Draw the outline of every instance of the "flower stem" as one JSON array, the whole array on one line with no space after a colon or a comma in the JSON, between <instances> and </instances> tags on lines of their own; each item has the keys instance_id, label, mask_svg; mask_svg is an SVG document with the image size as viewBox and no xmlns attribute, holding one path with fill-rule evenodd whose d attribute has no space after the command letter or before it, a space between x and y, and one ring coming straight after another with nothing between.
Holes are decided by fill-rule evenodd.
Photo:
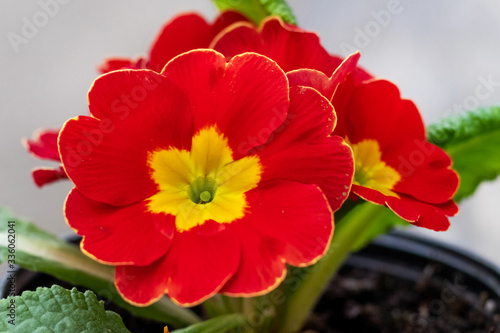
<instances>
[{"instance_id":1,"label":"flower stem","mask_svg":"<svg viewBox=\"0 0 500 333\"><path fill-rule=\"evenodd\" d=\"M386 212L387 208L369 203L365 203L355 207L348 213L337 223L335 233L328 251L322 259L312 267L296 288L296 289L290 292L287 301L283 322L279 326L279 333L286 333L297 332L304 324L308 316L323 293L328 284L352 250L354 244L358 243L359 239L365 236L363 231L386 216Z\"/></svg>"},{"instance_id":2,"label":"flower stem","mask_svg":"<svg viewBox=\"0 0 500 333\"><path fill-rule=\"evenodd\" d=\"M236 313L241 312L237 305L235 303L239 302L238 301L237 299L227 296L221 295L221 299L225 310L225 313L229 314L230 313Z\"/></svg>"},{"instance_id":3,"label":"flower stem","mask_svg":"<svg viewBox=\"0 0 500 333\"><path fill-rule=\"evenodd\" d=\"M200 317L190 310L185 308L180 307L172 303L172 301L166 297L162 297L162 298L150 307L162 312L171 316L175 316L176 319L186 324L193 324L197 323L201 321Z\"/></svg>"}]
</instances>

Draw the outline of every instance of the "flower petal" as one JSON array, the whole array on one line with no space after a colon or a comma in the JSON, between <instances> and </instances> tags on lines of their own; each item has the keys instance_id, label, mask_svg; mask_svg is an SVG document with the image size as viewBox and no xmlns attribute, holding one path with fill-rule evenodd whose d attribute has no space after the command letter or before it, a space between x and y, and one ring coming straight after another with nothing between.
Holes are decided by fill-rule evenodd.
<instances>
[{"instance_id":1,"label":"flower petal","mask_svg":"<svg viewBox=\"0 0 500 333\"><path fill-rule=\"evenodd\" d=\"M23 140L23 144L30 153L36 157L42 159L47 159L56 161L60 161L60 158L57 145L57 140L60 130L40 130L34 133L35 139L32 140L28 139Z\"/></svg>"},{"instance_id":2,"label":"flower petal","mask_svg":"<svg viewBox=\"0 0 500 333\"><path fill-rule=\"evenodd\" d=\"M184 306L192 306L200 303L217 293L227 280L232 277L238 267L240 259L240 246L234 234L226 229L214 234L201 236L196 232L189 231L175 234L171 247L168 254L151 265L146 267L128 266L120 266L116 268L116 276L115 283L120 294L131 303L141 306L146 306L158 299L166 292L174 302Z\"/></svg>"},{"instance_id":3,"label":"flower petal","mask_svg":"<svg viewBox=\"0 0 500 333\"><path fill-rule=\"evenodd\" d=\"M351 190L353 193L367 201L369 201L373 203L381 205L385 205L386 197L385 195L378 191L367 187L355 184L352 184Z\"/></svg>"},{"instance_id":4,"label":"flower petal","mask_svg":"<svg viewBox=\"0 0 500 333\"><path fill-rule=\"evenodd\" d=\"M157 192L157 187L150 177L150 170L147 162L151 151L173 147L181 149L189 149L191 145L192 129L191 111L187 99L176 89L174 84L161 77L161 82L144 96L144 100L138 100L127 106L122 106L117 109L126 113L115 113L111 101L115 95L127 96L126 91L134 91L134 87L142 87L151 77L152 71L121 71L109 73L97 79L89 95L90 104L94 115L100 119L82 116L68 121L61 132L59 139L60 151L65 170L80 191L89 198L114 205L125 205L143 200Z\"/></svg>"},{"instance_id":5,"label":"flower petal","mask_svg":"<svg viewBox=\"0 0 500 333\"><path fill-rule=\"evenodd\" d=\"M389 196L383 196L380 192L358 185L352 185L352 192L370 202L387 206L401 218L417 226L438 231L445 231L451 226L447 216L455 216L458 212L458 206L452 200L439 204L430 204L416 199L408 195L400 194L400 198Z\"/></svg>"},{"instance_id":6,"label":"flower petal","mask_svg":"<svg viewBox=\"0 0 500 333\"><path fill-rule=\"evenodd\" d=\"M455 216L458 212L458 206L451 200L441 204L429 204L412 198L404 195L403 200L408 202L420 212L420 218L413 224L417 226L429 229L436 231L445 231L449 228L450 224L449 220L446 216Z\"/></svg>"},{"instance_id":7,"label":"flower petal","mask_svg":"<svg viewBox=\"0 0 500 333\"><path fill-rule=\"evenodd\" d=\"M394 191L407 194L419 200L430 203L442 203L452 199L458 187L459 178L456 172L451 169L451 159L442 149L423 140L416 140L402 144L395 150L391 152L391 155L387 154L386 160L388 164L393 166L402 177L401 181L395 185Z\"/></svg>"},{"instance_id":8,"label":"flower petal","mask_svg":"<svg viewBox=\"0 0 500 333\"><path fill-rule=\"evenodd\" d=\"M281 128L273 136L265 146L258 148L264 170L262 177L262 182L277 179L294 181L307 184L314 184L320 187L330 201L331 209L335 212L346 199L348 195L354 171L354 163L350 147L338 136L329 136L335 121L335 117L331 104L314 89L303 87L293 87L290 94L291 103L288 117Z\"/></svg>"},{"instance_id":9,"label":"flower petal","mask_svg":"<svg viewBox=\"0 0 500 333\"><path fill-rule=\"evenodd\" d=\"M100 121L94 118L83 116L67 121L62 131L59 143L64 167L69 177L84 195L94 200L114 205L125 205L140 201L150 196L156 192L156 185L150 178L147 163L147 154L146 147L140 147L141 140L124 140L124 138L131 138L138 132L134 130L127 135L122 129L122 135L116 135L117 131L104 135L100 130ZM96 133L95 139L91 141L85 137L85 133Z\"/></svg>"},{"instance_id":10,"label":"flower petal","mask_svg":"<svg viewBox=\"0 0 500 333\"><path fill-rule=\"evenodd\" d=\"M317 90L329 100L331 100L338 85L345 81L348 75L355 71L357 63L360 57L360 53L357 52L347 57L335 70L331 77L327 77L326 75L319 71L311 69L300 69L289 72L287 74L291 87L299 85L304 86L311 87Z\"/></svg>"},{"instance_id":11,"label":"flower petal","mask_svg":"<svg viewBox=\"0 0 500 333\"><path fill-rule=\"evenodd\" d=\"M331 104L314 89L307 87L290 87L290 103L287 118L283 123L280 128L278 128L265 146L266 148L277 149L284 149L294 144L301 143L309 143L329 137L332 132L337 120L336 115ZM257 150L262 149L260 146Z\"/></svg>"},{"instance_id":12,"label":"flower petal","mask_svg":"<svg viewBox=\"0 0 500 333\"><path fill-rule=\"evenodd\" d=\"M138 115L145 117L144 113L149 115L157 113L168 113L172 116L172 111L168 109L168 105L178 103L184 99L182 95L180 98L173 99L179 91L174 84L161 75L151 70L121 70L102 75L95 80L90 89L88 94L88 98L90 113L95 117L102 120L107 119L106 129L111 128L118 122L125 121Z\"/></svg>"},{"instance_id":13,"label":"flower petal","mask_svg":"<svg viewBox=\"0 0 500 333\"><path fill-rule=\"evenodd\" d=\"M142 202L124 207L117 207L94 201L83 196L77 189L73 189L68 196L65 206L65 215L69 225L79 234L83 236L81 244L82 250L94 259L102 263L116 265L136 265L141 266L148 265L167 253L172 239L166 236L167 232L160 232L157 227L158 219L164 220L163 229L171 229L171 235L175 227L173 216L163 216L147 213L145 203Z\"/></svg>"},{"instance_id":14,"label":"flower petal","mask_svg":"<svg viewBox=\"0 0 500 333\"><path fill-rule=\"evenodd\" d=\"M308 185L286 181L275 181L262 186L248 194L250 203L249 214L244 221L264 235L276 241L284 248L280 254L290 265L303 267L313 264L323 256L328 249L333 231L333 214L326 198L318 187L314 185Z\"/></svg>"},{"instance_id":15,"label":"flower petal","mask_svg":"<svg viewBox=\"0 0 500 333\"><path fill-rule=\"evenodd\" d=\"M40 188L46 185L62 179L67 179L68 177L62 166L56 168L38 168L32 171L32 176L35 183Z\"/></svg>"},{"instance_id":16,"label":"flower petal","mask_svg":"<svg viewBox=\"0 0 500 333\"><path fill-rule=\"evenodd\" d=\"M238 13L233 11L228 11L221 14L212 25L208 24L202 17L195 13L186 13L178 16L166 23L157 36L154 41L150 52L150 65L153 70L160 72L168 61L180 54L195 49L204 48L208 48L210 43L217 33L233 23L240 21L246 21L245 17Z\"/></svg>"},{"instance_id":17,"label":"flower petal","mask_svg":"<svg viewBox=\"0 0 500 333\"><path fill-rule=\"evenodd\" d=\"M266 151L266 155L262 157L262 163L264 167L264 171L262 175L262 182L275 179L295 181L307 184L314 184L321 188L329 200L332 211L338 210L348 196L350 189L354 167L352 157L352 152L340 137L334 136L309 144L302 144L293 146L288 149L276 152L273 155L270 151Z\"/></svg>"},{"instance_id":18,"label":"flower petal","mask_svg":"<svg viewBox=\"0 0 500 333\"><path fill-rule=\"evenodd\" d=\"M122 69L146 69L147 59L140 57L136 59L114 57L106 59L103 63L98 66L98 71L102 74Z\"/></svg>"},{"instance_id":19,"label":"flower petal","mask_svg":"<svg viewBox=\"0 0 500 333\"><path fill-rule=\"evenodd\" d=\"M367 201L371 202L375 204L382 205L389 207L393 212L401 218L409 222L413 222L417 221L420 216L420 214L412 205L398 197L391 196L387 196L378 191L374 189L354 184L352 186L352 192L356 195L362 198Z\"/></svg>"},{"instance_id":20,"label":"flower petal","mask_svg":"<svg viewBox=\"0 0 500 333\"><path fill-rule=\"evenodd\" d=\"M335 130L334 134L342 135L342 129L343 127L350 141L354 144L364 139L373 139L377 141L383 153L387 151L387 147L409 140L421 139L425 141L425 131L422 119L418 111L412 101L401 99L399 91L397 87L389 81L381 80L374 80L356 87L350 97L349 102L346 108L336 109L339 122L339 128Z\"/></svg>"},{"instance_id":21,"label":"flower petal","mask_svg":"<svg viewBox=\"0 0 500 333\"><path fill-rule=\"evenodd\" d=\"M421 217L421 212L412 203L402 199L401 197L399 198L388 196L386 198L386 205L401 218L409 222L414 222L418 221Z\"/></svg>"},{"instance_id":22,"label":"flower petal","mask_svg":"<svg viewBox=\"0 0 500 333\"><path fill-rule=\"evenodd\" d=\"M218 128L228 139L229 145L235 154L234 159L244 156L252 148L266 142L273 131L280 126L286 117L289 104L288 93L288 82L284 73L273 61L260 55L247 53L235 57L226 65L224 57L215 51L207 50L199 50L186 53L168 63L162 74L177 84L181 91L188 96L193 112L193 118L195 133L208 126L216 124Z\"/></svg>"},{"instance_id":23,"label":"flower petal","mask_svg":"<svg viewBox=\"0 0 500 333\"><path fill-rule=\"evenodd\" d=\"M315 69L324 73L325 75L330 76L336 67L333 64L334 60L323 47L320 42L317 34L287 25L278 17L274 16L263 20L261 27L257 29L248 23L243 23L235 24L229 27L220 34L214 40L211 45L212 48L222 53L229 59L239 54L246 52L255 52L266 56L276 61L285 72L301 68L306 68Z\"/></svg>"},{"instance_id":24,"label":"flower petal","mask_svg":"<svg viewBox=\"0 0 500 333\"><path fill-rule=\"evenodd\" d=\"M237 297L245 297L262 295L267 293L275 288L282 282L286 275L286 268L285 261L279 254L281 250L276 242L246 225L243 220L234 222L230 225L231 229L235 232L241 244L241 255L240 264L236 273L224 286L220 292L226 295Z\"/></svg>"},{"instance_id":25,"label":"flower petal","mask_svg":"<svg viewBox=\"0 0 500 333\"><path fill-rule=\"evenodd\" d=\"M210 25L200 15L193 13L180 15L167 22L160 31L152 45L150 53L151 68L155 71L160 72L167 62L176 56L182 53L193 49L206 48L209 44L213 37Z\"/></svg>"},{"instance_id":26,"label":"flower petal","mask_svg":"<svg viewBox=\"0 0 500 333\"><path fill-rule=\"evenodd\" d=\"M215 35L219 33L227 27L237 22L244 22L249 20L246 17L239 13L235 11L228 10L226 11L225 11L220 14L212 25L212 31L214 35L213 37L215 37Z\"/></svg>"}]
</instances>

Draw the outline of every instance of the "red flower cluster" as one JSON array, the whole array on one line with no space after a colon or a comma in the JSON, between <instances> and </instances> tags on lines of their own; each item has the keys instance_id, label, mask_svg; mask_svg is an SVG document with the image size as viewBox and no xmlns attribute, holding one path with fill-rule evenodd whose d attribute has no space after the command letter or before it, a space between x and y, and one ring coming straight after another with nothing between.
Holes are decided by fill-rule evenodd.
<instances>
[{"instance_id":1,"label":"red flower cluster","mask_svg":"<svg viewBox=\"0 0 500 333\"><path fill-rule=\"evenodd\" d=\"M45 133L38 142L28 141L29 150L40 157L61 159L65 169L33 173L37 184L41 185L68 175L75 185L66 202L65 212L69 225L83 236L82 250L102 263L116 265L116 285L124 298L137 305L150 304L166 293L183 306L196 304L218 292L238 296L260 295L277 286L285 274L285 263L296 266L310 265L320 258L328 247L333 230L332 213L340 207L348 195L389 207L400 217L418 226L445 231L449 226L448 216L456 214L457 208L452 198L458 186L458 176L451 168L451 160L441 149L426 142L423 123L415 104L401 98L398 89L390 82L376 79L358 66L359 53L343 59L330 55L321 45L317 35L287 24L277 17L266 18L260 27L255 27L238 14L230 12L223 14L211 25L195 14L180 15L164 27L153 45L148 60L111 59L101 66L101 72L116 70L97 78L89 93L90 117L82 116L68 121L59 135L59 154L55 154L55 133Z\"/></svg>"},{"instance_id":2,"label":"red flower cluster","mask_svg":"<svg viewBox=\"0 0 500 333\"><path fill-rule=\"evenodd\" d=\"M247 53L233 57L229 62L220 54L211 50L196 50L180 55L169 62L161 73L148 70L123 70L109 73L98 78L89 92L90 117L83 116L67 121L59 136L59 148L65 170L75 185L66 202L65 213L69 225L84 237L81 246L85 253L103 263L116 265L116 285L122 296L133 304L148 305L166 293L183 306L196 304L218 292L235 296L260 295L277 286L286 274L286 263L296 266L307 266L317 261L327 250L333 231L333 214L347 198L354 170L351 150L339 136L331 136L336 120L332 105L314 89L305 87L289 87L285 73L276 63L262 55ZM131 105L121 99L124 94L140 96Z\"/></svg>"}]
</instances>

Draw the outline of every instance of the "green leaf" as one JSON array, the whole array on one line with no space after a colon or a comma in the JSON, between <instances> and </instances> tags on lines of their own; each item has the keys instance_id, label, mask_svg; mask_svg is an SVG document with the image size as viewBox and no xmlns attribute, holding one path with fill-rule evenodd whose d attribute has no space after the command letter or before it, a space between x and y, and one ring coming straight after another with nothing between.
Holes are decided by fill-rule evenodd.
<instances>
[{"instance_id":1,"label":"green leaf","mask_svg":"<svg viewBox=\"0 0 500 333\"><path fill-rule=\"evenodd\" d=\"M170 333L223 333L227 331L241 326L247 322L244 319L242 314L230 314L213 318L203 322L196 324L190 326L182 329L176 330Z\"/></svg>"},{"instance_id":2,"label":"green leaf","mask_svg":"<svg viewBox=\"0 0 500 333\"><path fill-rule=\"evenodd\" d=\"M64 333L71 332L92 333L97 332L126 333L131 333L124 325L119 315L111 311L105 311L103 301L98 301L95 294L89 290L82 294L74 288L70 291L54 284L51 288L37 288L36 292L26 290L22 295L0 300L0 332Z\"/></svg>"},{"instance_id":3,"label":"green leaf","mask_svg":"<svg viewBox=\"0 0 500 333\"><path fill-rule=\"evenodd\" d=\"M49 274L57 278L68 282L76 286L81 286L93 290L100 295L131 312L136 315L181 327L198 322L200 318L191 311L177 306L166 297L147 307L135 307L124 301L118 293L114 285L114 267L101 264L84 255L77 246L68 243L28 222L15 217L5 208L0 207L0 260L6 261L9 269L13 269L15 264L28 269Z\"/></svg>"},{"instance_id":4,"label":"green leaf","mask_svg":"<svg viewBox=\"0 0 500 333\"><path fill-rule=\"evenodd\" d=\"M495 179L500 173L500 107L490 107L444 119L440 123L432 125L428 127L428 140L446 150L453 160L453 168L460 174L460 187L454 198L457 201L473 194L480 183L484 181Z\"/></svg>"},{"instance_id":5,"label":"green leaf","mask_svg":"<svg viewBox=\"0 0 500 333\"><path fill-rule=\"evenodd\" d=\"M272 15L279 15L285 22L296 25L297 23L296 19L290 7L285 0L214 0L217 7L221 10L234 10L239 12L251 19L258 24L266 17Z\"/></svg>"}]
</instances>

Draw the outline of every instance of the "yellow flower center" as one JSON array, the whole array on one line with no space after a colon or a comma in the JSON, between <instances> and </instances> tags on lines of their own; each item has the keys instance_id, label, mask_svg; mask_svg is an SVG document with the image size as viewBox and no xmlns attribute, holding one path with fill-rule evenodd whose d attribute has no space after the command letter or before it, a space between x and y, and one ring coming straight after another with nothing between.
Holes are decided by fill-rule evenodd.
<instances>
[{"instance_id":1,"label":"yellow flower center","mask_svg":"<svg viewBox=\"0 0 500 333\"><path fill-rule=\"evenodd\" d=\"M170 148L151 152L148 159L148 164L152 171L151 175L160 191L148 199L148 208L150 212L174 215L177 230L182 232L203 224L208 220L212 220L218 223L230 223L244 216L247 205L245 193L256 187L261 177L262 169L259 158L255 156L247 156L235 161L232 150L228 145L227 139L214 126L201 129L192 139L191 151Z\"/></svg>"},{"instance_id":2,"label":"yellow flower center","mask_svg":"<svg viewBox=\"0 0 500 333\"><path fill-rule=\"evenodd\" d=\"M352 149L355 162L355 173L353 183L359 185L367 187L378 191L387 196L392 196L399 197L392 189L401 178L400 174L394 169L381 160L381 156L382 156L379 144L376 140L367 139L361 141L356 144L350 144Z\"/></svg>"}]
</instances>

